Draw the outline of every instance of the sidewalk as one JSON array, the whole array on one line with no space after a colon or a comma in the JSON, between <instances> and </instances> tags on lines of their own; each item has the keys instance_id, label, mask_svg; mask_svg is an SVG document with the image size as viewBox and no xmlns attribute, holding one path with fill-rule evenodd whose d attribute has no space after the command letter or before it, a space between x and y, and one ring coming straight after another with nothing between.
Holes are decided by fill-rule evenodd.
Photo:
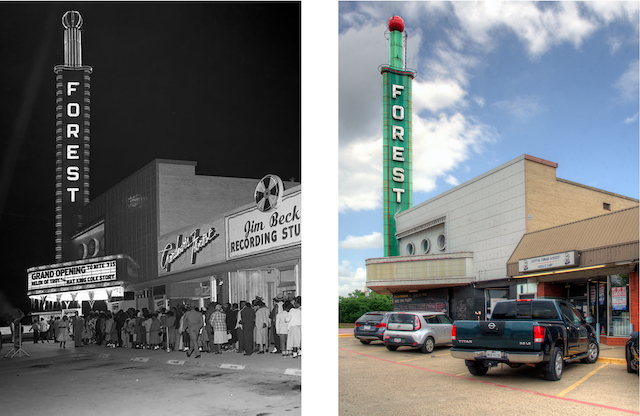
<instances>
[{"instance_id":1,"label":"sidewalk","mask_svg":"<svg viewBox=\"0 0 640 416\"><path fill-rule=\"evenodd\" d=\"M31 363L43 360L51 360L70 357L82 357L93 356L99 359L155 363L164 365L191 366L228 369L243 371L268 372L287 375L301 376L301 357L296 358L284 357L280 354L253 354L249 356L235 352L227 352L220 354L201 352L201 358L187 357L186 353L174 351L168 353L161 349L155 350L120 348L110 348L103 346L91 345L75 348L72 342L67 344L67 348L61 349L58 343L42 343L24 342L22 348L27 355L16 355L11 358L5 358L14 345L4 343L0 353L0 367L22 363Z\"/></svg>"},{"instance_id":2,"label":"sidewalk","mask_svg":"<svg viewBox=\"0 0 640 416\"><path fill-rule=\"evenodd\" d=\"M624 346L614 346L600 345L600 354L597 362L606 362L614 364L626 365L625 352ZM339 328L339 337L353 337L353 328Z\"/></svg>"}]
</instances>

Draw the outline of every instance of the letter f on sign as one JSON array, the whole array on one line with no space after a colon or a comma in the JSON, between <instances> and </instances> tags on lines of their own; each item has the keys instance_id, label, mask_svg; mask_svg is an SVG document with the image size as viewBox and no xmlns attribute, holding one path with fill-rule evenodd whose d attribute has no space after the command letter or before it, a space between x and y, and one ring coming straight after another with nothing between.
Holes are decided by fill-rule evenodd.
<instances>
[{"instance_id":1,"label":"letter f on sign","mask_svg":"<svg viewBox=\"0 0 640 416\"><path fill-rule=\"evenodd\" d=\"M69 96L74 92L78 89L74 88L80 85L80 83L76 81L71 81L67 83L67 96Z\"/></svg>"},{"instance_id":2,"label":"letter f on sign","mask_svg":"<svg viewBox=\"0 0 640 416\"><path fill-rule=\"evenodd\" d=\"M404 86L400 85L393 84L392 87L392 98L397 98L397 96L401 95L401 91L404 90Z\"/></svg>"}]
</instances>

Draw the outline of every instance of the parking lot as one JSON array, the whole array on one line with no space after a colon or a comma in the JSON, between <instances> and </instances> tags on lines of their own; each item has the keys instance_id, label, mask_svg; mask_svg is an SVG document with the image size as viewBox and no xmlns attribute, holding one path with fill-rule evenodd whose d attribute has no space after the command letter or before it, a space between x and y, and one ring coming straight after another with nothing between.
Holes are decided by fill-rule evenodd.
<instances>
[{"instance_id":1,"label":"parking lot","mask_svg":"<svg viewBox=\"0 0 640 416\"><path fill-rule=\"evenodd\" d=\"M473 415L550 415L554 414L577 415L606 415L639 414L639 384L637 375L628 373L622 359L602 359L594 364L572 363L566 365L562 379L555 382L544 380L542 372L532 367L524 366L513 369L505 365L493 368L484 376L474 376L469 373L463 361L450 356L448 347L438 347L430 354L424 354L419 351L401 348L394 352L390 351L379 341L365 346L352 336L340 336L339 341L339 406L341 415L406 415L429 414L452 415L468 414ZM604 346L600 357L606 357L606 350Z\"/></svg>"}]
</instances>

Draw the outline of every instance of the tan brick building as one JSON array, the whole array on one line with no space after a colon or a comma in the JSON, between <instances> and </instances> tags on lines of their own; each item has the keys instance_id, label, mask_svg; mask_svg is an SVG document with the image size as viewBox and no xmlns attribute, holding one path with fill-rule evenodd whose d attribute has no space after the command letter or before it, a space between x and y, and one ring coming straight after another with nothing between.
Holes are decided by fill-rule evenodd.
<instances>
[{"instance_id":1,"label":"tan brick building","mask_svg":"<svg viewBox=\"0 0 640 416\"><path fill-rule=\"evenodd\" d=\"M566 290L557 290L545 284L539 291L538 280L518 279L507 271L507 264L526 234L639 206L638 200L562 179L556 177L557 163L526 155L522 155L484 174L396 215L396 236L401 255L396 257L367 259L367 287L378 293L392 295L395 310L425 309L430 310L446 310L453 319L475 319L489 315L496 300L523 297L561 297L583 303L587 302L583 289L580 296ZM634 252L624 259L632 286L638 258L636 244ZM615 289L616 307L622 307L620 289ZM545 250L544 244L540 249L543 255L558 253ZM618 286L611 286L609 277L605 289ZM627 330L617 324L616 331ZM576 251L586 247L574 247L570 251ZM628 291L625 308L629 308ZM616 276L614 284L618 284L620 279ZM637 224L634 231L637 238Z\"/></svg>"}]
</instances>

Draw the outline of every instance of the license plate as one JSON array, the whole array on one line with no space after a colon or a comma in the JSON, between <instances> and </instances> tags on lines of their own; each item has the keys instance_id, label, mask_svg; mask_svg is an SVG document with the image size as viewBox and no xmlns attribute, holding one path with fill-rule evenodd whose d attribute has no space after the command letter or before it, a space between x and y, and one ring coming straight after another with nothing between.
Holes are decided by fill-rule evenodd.
<instances>
[{"instance_id":1,"label":"license plate","mask_svg":"<svg viewBox=\"0 0 640 416\"><path fill-rule=\"evenodd\" d=\"M400 338L394 338L394 342L397 343L401 343L402 341L402 339Z\"/></svg>"},{"instance_id":2,"label":"license plate","mask_svg":"<svg viewBox=\"0 0 640 416\"><path fill-rule=\"evenodd\" d=\"M501 351L494 351L488 350L490 351L486 351L486 357L491 358L502 358L502 354Z\"/></svg>"},{"instance_id":3,"label":"license plate","mask_svg":"<svg viewBox=\"0 0 640 416\"><path fill-rule=\"evenodd\" d=\"M369 325L365 325L364 328L364 330L371 330L371 326Z\"/></svg>"}]
</instances>

